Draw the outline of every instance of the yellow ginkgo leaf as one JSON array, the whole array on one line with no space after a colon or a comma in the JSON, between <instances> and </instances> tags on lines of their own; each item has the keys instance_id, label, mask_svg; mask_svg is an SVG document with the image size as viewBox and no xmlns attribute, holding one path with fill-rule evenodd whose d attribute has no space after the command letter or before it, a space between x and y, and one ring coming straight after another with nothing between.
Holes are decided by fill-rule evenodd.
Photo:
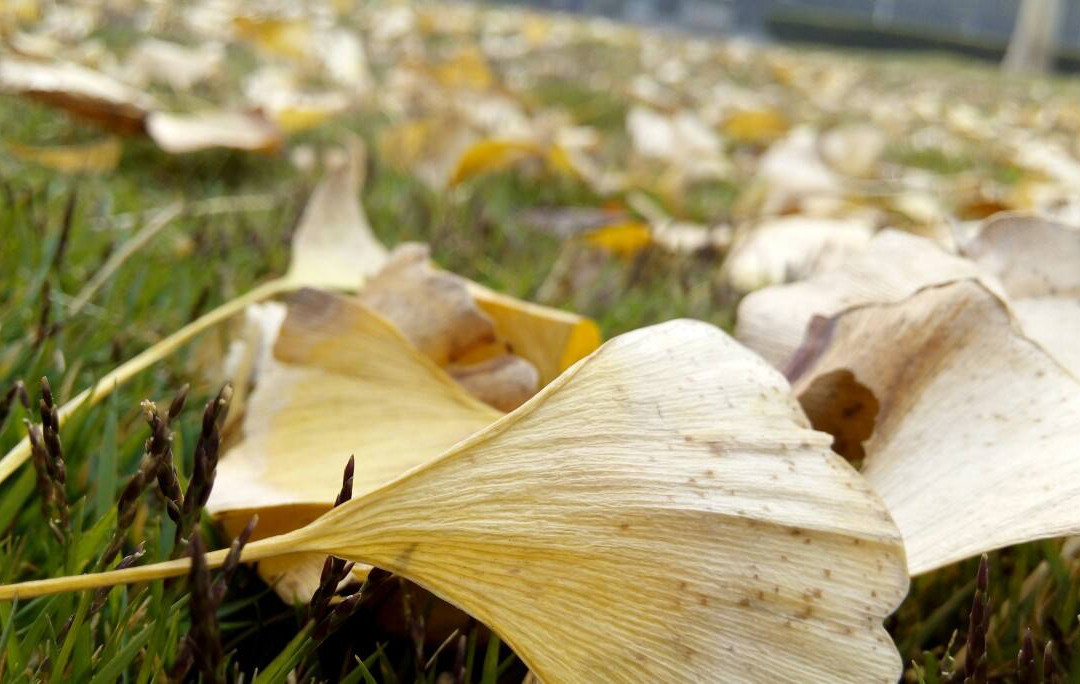
<instances>
[{"instance_id":1,"label":"yellow ginkgo leaf","mask_svg":"<svg viewBox=\"0 0 1080 684\"><path fill-rule=\"evenodd\" d=\"M474 399L434 363L416 349L392 324L355 300L315 290L303 290L290 296L287 314L273 349L273 362L260 369L257 386L248 401L241 442L223 456L215 489L207 508L218 517L236 511L246 519L248 511L283 506L325 509L331 506L343 468L351 454L358 458L354 486L359 493L388 481L409 468L434 457L454 443L498 418L502 414Z\"/></svg>"},{"instance_id":2,"label":"yellow ginkgo leaf","mask_svg":"<svg viewBox=\"0 0 1080 684\"><path fill-rule=\"evenodd\" d=\"M585 243L625 257L631 257L652 244L652 232L648 224L637 221L628 221L623 223L610 224L588 232L584 237Z\"/></svg>"},{"instance_id":3,"label":"yellow ginkgo leaf","mask_svg":"<svg viewBox=\"0 0 1080 684\"><path fill-rule=\"evenodd\" d=\"M600 345L602 338L599 328L593 320L576 314L521 300L495 291L470 281L468 285L471 294L481 308L495 323L499 338L505 342L509 350L531 362L537 369L541 386L548 383L580 359L593 352Z\"/></svg>"},{"instance_id":4,"label":"yellow ginkgo leaf","mask_svg":"<svg viewBox=\"0 0 1080 684\"><path fill-rule=\"evenodd\" d=\"M790 125L785 116L776 109L765 109L740 111L733 114L727 118L722 127L722 132L728 137L738 142L755 143L763 143L773 141L786 133Z\"/></svg>"},{"instance_id":5,"label":"yellow ginkgo leaf","mask_svg":"<svg viewBox=\"0 0 1080 684\"><path fill-rule=\"evenodd\" d=\"M255 511L260 515L259 537L295 530L332 506L345 462L354 455L357 465L353 487L358 493L371 489L438 455L454 443L496 420L502 414L478 401L409 342L392 324L355 300L315 290L303 290L291 296L271 357L261 360L256 387L246 402L241 441L223 455L207 509L235 535ZM297 554L259 567L260 574L288 601L309 599L317 584L322 558Z\"/></svg>"},{"instance_id":6,"label":"yellow ginkgo leaf","mask_svg":"<svg viewBox=\"0 0 1080 684\"><path fill-rule=\"evenodd\" d=\"M495 79L481 51L475 47L470 47L461 50L450 59L436 66L433 70L433 74L437 82L445 88L454 90L459 89L466 89L480 91L489 89L493 86Z\"/></svg>"},{"instance_id":7,"label":"yellow ginkgo leaf","mask_svg":"<svg viewBox=\"0 0 1080 684\"><path fill-rule=\"evenodd\" d=\"M365 278L381 268L386 259L386 249L373 235L358 198L364 179L366 156L362 142L354 138L350 143L348 157L335 168L330 170L314 191L305 209L293 238L292 257L286 280L301 283L305 286L356 289Z\"/></svg>"},{"instance_id":8,"label":"yellow ginkgo leaf","mask_svg":"<svg viewBox=\"0 0 1080 684\"><path fill-rule=\"evenodd\" d=\"M854 470L828 449L828 436L810 430L782 375L714 327L701 322L678 321L622 335L573 367L519 409L391 483L359 495L293 533L248 544L243 554L247 561L295 552L331 554L384 568L412 580L491 626L542 682L681 682L767 680L813 682L894 682L901 675L901 659L881 623L906 594L908 581L899 534L881 503ZM0 587L1 599L184 573L187 560L121 571ZM214 552L207 562L221 563L224 552Z\"/></svg>"},{"instance_id":9,"label":"yellow ginkgo leaf","mask_svg":"<svg viewBox=\"0 0 1080 684\"><path fill-rule=\"evenodd\" d=\"M236 34L242 39L250 42L268 54L298 59L306 58L312 50L312 37L309 22L302 18L252 17L237 16L231 21Z\"/></svg>"},{"instance_id":10,"label":"yellow ginkgo leaf","mask_svg":"<svg viewBox=\"0 0 1080 684\"><path fill-rule=\"evenodd\" d=\"M479 141L467 149L458 160L450 179L450 185L456 185L476 175L505 169L526 159L541 156L544 152L536 143L524 141L489 139Z\"/></svg>"},{"instance_id":11,"label":"yellow ginkgo leaf","mask_svg":"<svg viewBox=\"0 0 1080 684\"><path fill-rule=\"evenodd\" d=\"M107 172L115 168L121 156L122 146L119 139L110 137L102 141L78 145L45 147L21 145L9 142L6 146L15 157L64 173L95 172Z\"/></svg>"},{"instance_id":12,"label":"yellow ginkgo leaf","mask_svg":"<svg viewBox=\"0 0 1080 684\"><path fill-rule=\"evenodd\" d=\"M877 406L865 448L864 475L886 505L903 534L910 573L919 574L1002 546L1080 532L1080 513L1073 504L1080 494L1080 381L1022 333L1005 303L976 280L962 280L922 290L898 302L857 306L816 324L792 368L795 386L813 423L825 427L818 418L836 417L839 406L846 421L864 425L832 425L865 439L866 414L858 407Z\"/></svg>"}]
</instances>

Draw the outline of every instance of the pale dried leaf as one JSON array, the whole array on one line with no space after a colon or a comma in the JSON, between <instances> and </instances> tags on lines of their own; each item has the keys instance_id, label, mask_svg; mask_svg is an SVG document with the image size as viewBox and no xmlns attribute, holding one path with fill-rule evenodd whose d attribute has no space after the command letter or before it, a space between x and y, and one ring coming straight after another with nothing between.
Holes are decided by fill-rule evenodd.
<instances>
[{"instance_id":1,"label":"pale dried leaf","mask_svg":"<svg viewBox=\"0 0 1080 684\"><path fill-rule=\"evenodd\" d=\"M777 367L784 370L802 341L813 316L832 316L854 306L898 301L926 286L963 278L979 277L980 271L975 264L947 253L928 240L897 231L887 230L875 235L864 252L849 259L839 267L799 282L766 288L749 294L739 303L735 337Z\"/></svg>"},{"instance_id":2,"label":"pale dried leaf","mask_svg":"<svg viewBox=\"0 0 1080 684\"><path fill-rule=\"evenodd\" d=\"M154 38L148 38L141 41L128 53L124 69L128 82L143 85L153 82L164 82L179 91L186 91L194 86L215 76L222 68L225 55L223 46L219 43L205 43L194 47Z\"/></svg>"},{"instance_id":3,"label":"pale dried leaf","mask_svg":"<svg viewBox=\"0 0 1080 684\"><path fill-rule=\"evenodd\" d=\"M277 149L282 143L281 131L272 123L257 113L217 111L207 111L191 114L179 114L163 112L155 112L149 115L146 121L147 133L160 148L171 153L185 153L214 148L228 148L252 151L271 151Z\"/></svg>"},{"instance_id":4,"label":"pale dried leaf","mask_svg":"<svg viewBox=\"0 0 1080 684\"><path fill-rule=\"evenodd\" d=\"M973 238L963 244L962 251L985 270L997 277L1010 297L1016 299L1031 297L1055 296L1080 298L1080 229L1032 214L1006 214L987 220Z\"/></svg>"},{"instance_id":5,"label":"pale dried leaf","mask_svg":"<svg viewBox=\"0 0 1080 684\"><path fill-rule=\"evenodd\" d=\"M1006 214L987 220L972 239L964 243L963 251L985 270L999 278L1009 296L1011 305L1025 332L1080 378L1080 229L1041 216L1029 214Z\"/></svg>"},{"instance_id":6,"label":"pale dried leaf","mask_svg":"<svg viewBox=\"0 0 1080 684\"><path fill-rule=\"evenodd\" d=\"M1080 495L1080 382L1037 345L1022 334L1004 302L975 280L963 280L923 290L899 302L855 307L815 326L794 367L794 387L812 420L845 403L862 404L855 392L869 391L880 408L865 448L864 476L884 501L903 534L910 572L918 574L1003 546L1080 532L1080 516L1074 503ZM845 411L860 421L858 410Z\"/></svg>"},{"instance_id":7,"label":"pale dried leaf","mask_svg":"<svg viewBox=\"0 0 1080 684\"><path fill-rule=\"evenodd\" d=\"M874 226L863 221L851 219L826 219L797 216L790 216L766 220L750 228L734 245L723 266L728 281L738 291L747 292L766 286L803 279L835 268L851 256L865 249L874 232Z\"/></svg>"},{"instance_id":8,"label":"pale dried leaf","mask_svg":"<svg viewBox=\"0 0 1080 684\"><path fill-rule=\"evenodd\" d=\"M11 92L35 99L95 122L106 128L124 133L142 132L146 115L158 107L155 98L141 91L99 72L73 63L57 62L42 62L5 55L0 61L0 92Z\"/></svg>"},{"instance_id":9,"label":"pale dried leaf","mask_svg":"<svg viewBox=\"0 0 1080 684\"><path fill-rule=\"evenodd\" d=\"M312 193L293 238L291 263L286 278L308 286L355 289L369 276L381 268L387 257L386 249L373 234L358 197L363 182L365 155L362 144L357 138L351 142L347 160L336 168L331 169Z\"/></svg>"}]
</instances>

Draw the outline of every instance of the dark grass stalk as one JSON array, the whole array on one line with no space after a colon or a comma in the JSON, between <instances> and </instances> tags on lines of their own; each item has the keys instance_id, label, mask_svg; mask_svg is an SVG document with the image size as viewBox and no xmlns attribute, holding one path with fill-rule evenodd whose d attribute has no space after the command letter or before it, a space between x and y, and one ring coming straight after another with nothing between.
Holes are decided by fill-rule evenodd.
<instances>
[{"instance_id":1,"label":"dark grass stalk","mask_svg":"<svg viewBox=\"0 0 1080 684\"><path fill-rule=\"evenodd\" d=\"M173 436L169 423L168 417L163 417L154 403L145 399L141 405L147 423L151 431L149 451L157 454L157 465L155 469L155 478L160 492L164 500L166 512L175 524L180 522L180 511L183 504L183 495L173 462L172 444Z\"/></svg>"},{"instance_id":2,"label":"dark grass stalk","mask_svg":"<svg viewBox=\"0 0 1080 684\"><path fill-rule=\"evenodd\" d=\"M338 586L349 574L354 564L332 556L326 556L320 577L320 582L309 603L308 611L309 619L318 626L324 624L327 618L331 599L336 594ZM355 463L354 456L350 456L343 473L343 484L335 500L334 508L351 499L352 495Z\"/></svg>"},{"instance_id":3,"label":"dark grass stalk","mask_svg":"<svg viewBox=\"0 0 1080 684\"><path fill-rule=\"evenodd\" d=\"M208 499L214 483L219 455L221 436L220 432L228 413L233 391L232 384L226 383L212 400L207 403L203 413L200 434L195 447L193 458L193 471L186 491L178 505L178 516L176 530L176 542L179 549L184 547L199 523L203 509Z\"/></svg>"},{"instance_id":4,"label":"dark grass stalk","mask_svg":"<svg viewBox=\"0 0 1080 684\"><path fill-rule=\"evenodd\" d=\"M193 563L188 577L190 597L189 606L191 626L184 638L170 673L171 681L183 681L193 665L197 666L205 682L222 682L223 651L216 614L225 597L229 583L240 563L240 556L258 521L258 517L254 516L231 544L229 552L215 581L211 584L209 570L205 561L205 548L200 534L194 534L188 548Z\"/></svg>"},{"instance_id":5,"label":"dark grass stalk","mask_svg":"<svg viewBox=\"0 0 1080 684\"><path fill-rule=\"evenodd\" d=\"M112 587L101 587L96 590L86 619L90 619L102 609L108 597L109 592ZM116 569L125 569L133 566L145 555L145 542L141 542L137 547L135 551L123 557L120 562L116 565Z\"/></svg>"},{"instance_id":6,"label":"dark grass stalk","mask_svg":"<svg viewBox=\"0 0 1080 684\"><path fill-rule=\"evenodd\" d=\"M1058 680L1057 671L1053 656L1053 641L1048 641L1043 651L1042 670L1043 684L1057 684Z\"/></svg>"},{"instance_id":7,"label":"dark grass stalk","mask_svg":"<svg viewBox=\"0 0 1080 684\"><path fill-rule=\"evenodd\" d=\"M66 545L70 537L70 511L66 491L66 467L59 432L59 422L51 388L44 376L41 380L41 398L39 404L40 425L36 425L27 420L25 422L31 447L31 457L36 474L36 483L48 525L58 543Z\"/></svg>"},{"instance_id":8,"label":"dark grass stalk","mask_svg":"<svg viewBox=\"0 0 1080 684\"><path fill-rule=\"evenodd\" d=\"M980 560L974 597L970 614L964 666L964 684L987 684L987 665L986 638L990 616L988 591L989 583L988 555L983 554Z\"/></svg>"},{"instance_id":9,"label":"dark grass stalk","mask_svg":"<svg viewBox=\"0 0 1080 684\"><path fill-rule=\"evenodd\" d=\"M29 409L29 398L22 381L16 381L5 393L2 399L0 399L0 428L2 428L17 398L26 409Z\"/></svg>"},{"instance_id":10,"label":"dark grass stalk","mask_svg":"<svg viewBox=\"0 0 1080 684\"><path fill-rule=\"evenodd\" d=\"M1034 640L1030 627L1025 632L1017 660L1017 680L1018 684L1038 684L1039 680L1039 673L1037 669Z\"/></svg>"},{"instance_id":11,"label":"dark grass stalk","mask_svg":"<svg viewBox=\"0 0 1080 684\"><path fill-rule=\"evenodd\" d=\"M206 684L221 684L223 654L209 569L205 560L205 547L200 534L194 534L189 544L191 566L188 577L189 605L191 624L176 662L177 667L172 673L175 681L182 681L193 664L197 668Z\"/></svg>"},{"instance_id":12,"label":"dark grass stalk","mask_svg":"<svg viewBox=\"0 0 1080 684\"><path fill-rule=\"evenodd\" d=\"M263 672L258 681L276 681L275 676L295 669L300 674L296 677L296 681L304 681L307 666L306 660L330 635L336 631L392 576L389 572L373 567L358 591L342 599L335 607L330 604L341 583L351 572L353 564L329 555L324 562L319 584L309 602L306 619L299 633ZM342 487L335 501L335 506L341 505L352 498L355 459L351 456L344 470Z\"/></svg>"}]
</instances>

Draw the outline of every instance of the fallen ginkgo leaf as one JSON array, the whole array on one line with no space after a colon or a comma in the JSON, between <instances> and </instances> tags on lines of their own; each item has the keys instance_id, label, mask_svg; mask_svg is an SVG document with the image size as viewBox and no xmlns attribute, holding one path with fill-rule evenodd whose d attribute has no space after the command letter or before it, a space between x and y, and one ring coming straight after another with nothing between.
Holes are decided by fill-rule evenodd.
<instances>
[{"instance_id":1,"label":"fallen ginkgo leaf","mask_svg":"<svg viewBox=\"0 0 1080 684\"><path fill-rule=\"evenodd\" d=\"M276 150L282 143L282 134L275 125L258 113L215 111L208 111L194 114L178 114L163 112L155 112L148 115L146 125L148 135L163 150L174 154L191 152L213 148L226 148L266 152Z\"/></svg>"},{"instance_id":2,"label":"fallen ginkgo leaf","mask_svg":"<svg viewBox=\"0 0 1080 684\"><path fill-rule=\"evenodd\" d=\"M745 229L736 239L722 266L722 270L732 287L741 292L749 292L762 287L806 278L814 274L830 270L864 249L874 233L874 226L857 219L827 219L802 216L785 216L765 220Z\"/></svg>"},{"instance_id":3,"label":"fallen ginkgo leaf","mask_svg":"<svg viewBox=\"0 0 1080 684\"><path fill-rule=\"evenodd\" d=\"M387 251L374 235L358 198L365 179L366 152L361 139L353 138L349 143L346 157L329 170L323 180L313 191L293 237L291 263L284 279L303 286L353 289L385 264Z\"/></svg>"},{"instance_id":4,"label":"fallen ginkgo leaf","mask_svg":"<svg viewBox=\"0 0 1080 684\"><path fill-rule=\"evenodd\" d=\"M815 682L896 682L902 662L881 622L903 599L908 583L900 537L885 508L854 470L828 449L828 436L810 431L782 376L717 329L701 322L677 321L618 336L558 378L524 406L393 482L358 495L295 532L249 544L242 555L250 561L298 552L329 554L375 565L412 580L491 626L543 682L727 681L761 679ZM182 574L189 562L185 559L156 565L0 587L0 598L8 599ZM211 566L223 562L225 550L207 555Z\"/></svg>"},{"instance_id":5,"label":"fallen ginkgo leaf","mask_svg":"<svg viewBox=\"0 0 1080 684\"><path fill-rule=\"evenodd\" d=\"M274 345L271 362L260 369L256 388L249 398L242 429L242 441L224 454L207 508L216 517L239 515L241 528L252 512L275 507L313 508L319 513L331 508L344 465L352 454L358 460L353 484L357 492L366 491L433 457L503 415L471 396L431 360L412 345L394 325L354 299L315 290L303 290L290 296L284 321ZM267 529L267 518L260 513L260 528Z\"/></svg>"},{"instance_id":6,"label":"fallen ginkgo leaf","mask_svg":"<svg viewBox=\"0 0 1080 684\"><path fill-rule=\"evenodd\" d=\"M159 108L156 100L150 95L99 72L77 64L61 62L44 62L4 55L0 62L0 92L10 92L25 96L65 110L92 121L109 130L127 134L143 132L145 118L149 112Z\"/></svg>"},{"instance_id":7,"label":"fallen ginkgo leaf","mask_svg":"<svg viewBox=\"0 0 1080 684\"><path fill-rule=\"evenodd\" d=\"M962 251L983 269L1000 280L1009 297L1009 302L1025 333L1037 342L1080 378L1080 228L1056 222L1041 216L1029 214L1005 214L986 221L974 237L962 245Z\"/></svg>"},{"instance_id":8,"label":"fallen ginkgo leaf","mask_svg":"<svg viewBox=\"0 0 1080 684\"><path fill-rule=\"evenodd\" d=\"M261 360L256 387L246 404L241 441L223 455L207 508L235 536L254 512L260 513L259 538L294 530L331 508L344 465L352 455L359 466L353 478L356 491L367 491L438 455L458 441L496 420L503 414L477 400L409 342L396 327L356 300L315 290L303 290L289 297L286 315L270 357ZM322 557L298 554L259 564L259 572L287 602L308 601L318 584Z\"/></svg>"},{"instance_id":9,"label":"fallen ginkgo leaf","mask_svg":"<svg viewBox=\"0 0 1080 684\"><path fill-rule=\"evenodd\" d=\"M15 157L64 173L97 172L108 172L115 168L121 156L122 148L119 138L110 137L101 141L77 145L55 146L27 146L8 142L6 146Z\"/></svg>"},{"instance_id":10,"label":"fallen ginkgo leaf","mask_svg":"<svg viewBox=\"0 0 1080 684\"><path fill-rule=\"evenodd\" d=\"M854 306L898 301L926 286L981 275L976 264L945 252L929 240L894 230L885 230L875 236L863 251L842 262L839 267L797 282L765 288L749 293L739 304L734 337L762 356L776 368L785 370L801 343L814 316L830 317Z\"/></svg>"},{"instance_id":11,"label":"fallen ginkgo leaf","mask_svg":"<svg viewBox=\"0 0 1080 684\"><path fill-rule=\"evenodd\" d=\"M1013 544L1080 532L1080 515L1073 503L1080 494L1080 381L1021 332L1006 303L978 281L969 279L926 288L898 302L855 306L828 319L818 319L790 368L794 387L815 427L830 428L848 446L865 439L864 476L884 501L904 537L910 573L917 575L980 553Z\"/></svg>"},{"instance_id":12,"label":"fallen ginkgo leaf","mask_svg":"<svg viewBox=\"0 0 1080 684\"><path fill-rule=\"evenodd\" d=\"M472 281L467 281L469 292L479 306L494 322L499 335L513 353L527 360L535 366L539 374L539 385L545 386L573 364L599 347L602 339L600 329L594 321L587 317L522 300L495 291Z\"/></svg>"}]
</instances>

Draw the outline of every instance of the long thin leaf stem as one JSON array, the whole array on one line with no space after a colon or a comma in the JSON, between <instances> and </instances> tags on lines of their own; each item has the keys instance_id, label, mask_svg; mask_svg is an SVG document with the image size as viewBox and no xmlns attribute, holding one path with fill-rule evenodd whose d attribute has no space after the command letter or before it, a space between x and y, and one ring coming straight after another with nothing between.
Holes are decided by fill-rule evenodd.
<instances>
[{"instance_id":1,"label":"long thin leaf stem","mask_svg":"<svg viewBox=\"0 0 1080 684\"><path fill-rule=\"evenodd\" d=\"M201 316L108 373L92 387L84 390L60 407L58 413L59 422L63 424L73 413L84 405L93 406L144 369L165 358L200 333L244 310L249 305L298 288L303 285L287 278L279 278L267 282L225 303ZM31 452L28 438L24 438L0 459L0 484L28 460Z\"/></svg>"},{"instance_id":2,"label":"long thin leaf stem","mask_svg":"<svg viewBox=\"0 0 1080 684\"><path fill-rule=\"evenodd\" d=\"M184 575L189 571L191 559L186 557L173 560L110 571L28 581L0 586L0 600L22 599L75 591L142 582ZM251 562L304 550L297 544L303 537L293 532L268 538L247 544L242 550L240 562ZM207 553L205 559L209 568L214 569L222 566L231 550L226 548Z\"/></svg>"}]
</instances>

